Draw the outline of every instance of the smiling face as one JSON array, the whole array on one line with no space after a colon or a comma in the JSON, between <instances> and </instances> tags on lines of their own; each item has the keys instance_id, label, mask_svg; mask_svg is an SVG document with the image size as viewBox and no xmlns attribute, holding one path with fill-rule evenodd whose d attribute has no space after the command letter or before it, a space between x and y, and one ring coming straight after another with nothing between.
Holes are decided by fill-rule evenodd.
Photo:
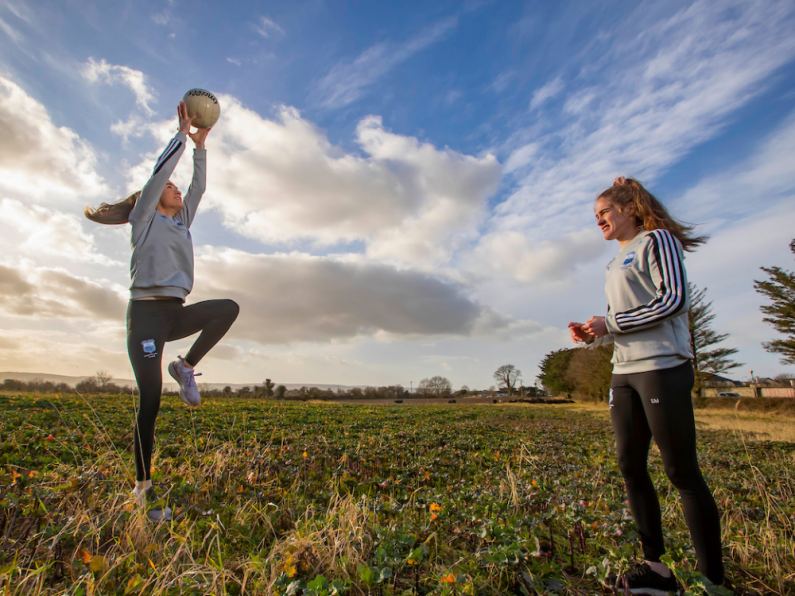
<instances>
[{"instance_id":1,"label":"smiling face","mask_svg":"<svg viewBox=\"0 0 795 596\"><path fill-rule=\"evenodd\" d=\"M177 187L173 182L169 181L166 185L161 195L158 206L163 213L173 215L182 209L183 205L182 197L181 193Z\"/></svg>"},{"instance_id":2,"label":"smiling face","mask_svg":"<svg viewBox=\"0 0 795 596\"><path fill-rule=\"evenodd\" d=\"M621 245L634 238L637 233L637 223L634 206L630 204L622 211L606 197L599 197L595 204L595 211L597 224L601 229L606 240L618 240Z\"/></svg>"}]
</instances>

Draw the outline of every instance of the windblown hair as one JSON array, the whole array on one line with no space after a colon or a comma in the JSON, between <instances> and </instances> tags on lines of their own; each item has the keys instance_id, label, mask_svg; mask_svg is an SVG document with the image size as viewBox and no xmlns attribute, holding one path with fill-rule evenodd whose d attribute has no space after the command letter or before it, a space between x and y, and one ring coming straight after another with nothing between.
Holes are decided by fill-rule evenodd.
<instances>
[{"instance_id":1,"label":"windblown hair","mask_svg":"<svg viewBox=\"0 0 795 596\"><path fill-rule=\"evenodd\" d=\"M108 225L115 225L129 223L129 216L136 203L142 191L137 191L124 199L113 204L103 203L96 209L90 207L86 207L84 212L86 217L95 222Z\"/></svg>"},{"instance_id":2,"label":"windblown hair","mask_svg":"<svg viewBox=\"0 0 795 596\"><path fill-rule=\"evenodd\" d=\"M598 198L605 198L624 212L629 205L634 205L636 221L639 228L647 230L665 229L677 238L683 246L684 250L692 252L695 248L707 241L709 236L697 236L693 235L694 226L684 224L672 218L663 205L636 180L631 178L617 178L613 186L600 194Z\"/></svg>"}]
</instances>

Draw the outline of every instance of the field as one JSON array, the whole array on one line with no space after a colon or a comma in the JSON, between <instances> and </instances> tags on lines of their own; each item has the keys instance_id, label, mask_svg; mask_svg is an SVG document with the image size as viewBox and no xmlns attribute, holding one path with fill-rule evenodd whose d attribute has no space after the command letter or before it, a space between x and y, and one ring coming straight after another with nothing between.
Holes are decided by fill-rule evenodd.
<instances>
[{"instance_id":1,"label":"field","mask_svg":"<svg viewBox=\"0 0 795 596\"><path fill-rule=\"evenodd\" d=\"M165 397L158 424L154 479L167 494L176 516L171 524L150 524L128 499L135 475L131 451L134 402L130 396L91 398L0 395L0 585L4 594L293 594L297 595L364 594L610 594L601 582L607 574L627 567L640 552L613 452L613 436L604 413L557 406L427 405L423 406L209 400L199 409L189 409L176 399ZM701 465L723 514L724 548L730 587L738 594L795 594L795 443L752 440L736 430L713 430L700 426ZM660 494L669 553L678 577L691 594L705 581L694 570L694 557L675 490L664 476L658 455L652 450L651 470Z\"/></svg>"}]
</instances>

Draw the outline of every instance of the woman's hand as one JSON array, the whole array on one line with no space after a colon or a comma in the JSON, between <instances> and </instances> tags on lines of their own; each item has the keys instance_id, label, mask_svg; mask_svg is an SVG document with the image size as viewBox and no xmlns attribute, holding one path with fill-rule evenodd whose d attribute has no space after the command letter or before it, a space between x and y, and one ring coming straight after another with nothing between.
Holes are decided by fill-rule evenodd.
<instances>
[{"instance_id":1,"label":"woman's hand","mask_svg":"<svg viewBox=\"0 0 795 596\"><path fill-rule=\"evenodd\" d=\"M607 325L606 327L605 317L597 316L593 316L583 326L583 330L591 335L598 338L608 334Z\"/></svg>"},{"instance_id":2,"label":"woman's hand","mask_svg":"<svg viewBox=\"0 0 795 596\"><path fill-rule=\"evenodd\" d=\"M179 131L180 132L186 135L190 135L190 128L194 119L198 118L200 116L198 114L192 117L188 117L187 111L187 107L185 103L181 101L178 107Z\"/></svg>"},{"instance_id":3,"label":"woman's hand","mask_svg":"<svg viewBox=\"0 0 795 596\"><path fill-rule=\"evenodd\" d=\"M594 338L594 336L583 329L583 324L574 322L570 322L568 325L572 339L574 343L584 343L588 344L592 342Z\"/></svg>"},{"instance_id":4,"label":"woman's hand","mask_svg":"<svg viewBox=\"0 0 795 596\"><path fill-rule=\"evenodd\" d=\"M204 129L197 129L197 132L193 133L188 133L188 136L192 139L195 144L196 148L205 149L205 140L211 129L212 128L206 128Z\"/></svg>"}]
</instances>

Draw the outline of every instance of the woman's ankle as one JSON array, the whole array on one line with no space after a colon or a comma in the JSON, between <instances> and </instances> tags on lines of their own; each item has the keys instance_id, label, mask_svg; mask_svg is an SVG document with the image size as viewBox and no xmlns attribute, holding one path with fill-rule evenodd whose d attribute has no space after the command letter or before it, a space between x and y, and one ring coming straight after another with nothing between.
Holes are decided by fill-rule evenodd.
<instances>
[{"instance_id":1,"label":"woman's ankle","mask_svg":"<svg viewBox=\"0 0 795 596\"><path fill-rule=\"evenodd\" d=\"M672 573L669 567L664 564L660 562L646 561L646 565L647 563L651 569L651 570L663 577L667 578L672 576Z\"/></svg>"}]
</instances>

